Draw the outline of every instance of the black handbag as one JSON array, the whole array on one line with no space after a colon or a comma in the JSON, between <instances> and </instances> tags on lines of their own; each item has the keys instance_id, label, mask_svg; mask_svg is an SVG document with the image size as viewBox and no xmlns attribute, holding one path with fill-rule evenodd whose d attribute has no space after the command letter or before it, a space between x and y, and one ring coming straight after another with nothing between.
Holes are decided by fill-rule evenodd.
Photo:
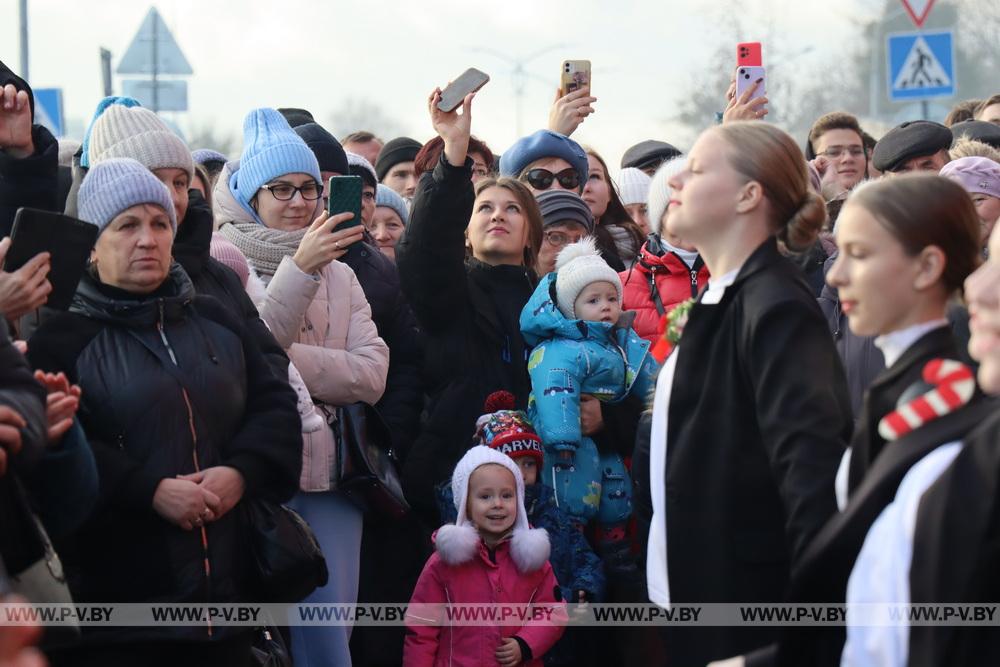
<instances>
[{"instance_id":1,"label":"black handbag","mask_svg":"<svg viewBox=\"0 0 1000 667\"><path fill-rule=\"evenodd\" d=\"M384 516L393 519L400 519L408 513L410 508L404 496L388 426L373 407L364 403L356 403L336 408L336 419L332 424L337 448L336 471L337 489L364 510L374 510Z\"/></svg>"},{"instance_id":2,"label":"black handbag","mask_svg":"<svg viewBox=\"0 0 1000 667\"><path fill-rule=\"evenodd\" d=\"M326 561L314 534L304 519L294 511L284 505L257 498L242 503L249 534L250 547L255 567L257 597L264 602L294 603L301 601L316 589L325 585L329 576Z\"/></svg>"}]
</instances>

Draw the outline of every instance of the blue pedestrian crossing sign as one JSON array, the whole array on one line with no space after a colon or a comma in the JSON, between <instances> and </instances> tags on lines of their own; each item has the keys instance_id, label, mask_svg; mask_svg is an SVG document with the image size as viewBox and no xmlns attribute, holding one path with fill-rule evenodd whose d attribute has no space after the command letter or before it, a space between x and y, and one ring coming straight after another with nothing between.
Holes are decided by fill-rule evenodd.
<instances>
[{"instance_id":1,"label":"blue pedestrian crossing sign","mask_svg":"<svg viewBox=\"0 0 1000 667\"><path fill-rule=\"evenodd\" d=\"M890 100L895 101L953 96L956 91L952 31L938 31L895 34L887 36L887 46Z\"/></svg>"},{"instance_id":2,"label":"blue pedestrian crossing sign","mask_svg":"<svg viewBox=\"0 0 1000 667\"><path fill-rule=\"evenodd\" d=\"M60 138L65 134L65 127L63 111L62 88L37 88L33 90L35 102L35 123L45 126L55 137Z\"/></svg>"}]
</instances>

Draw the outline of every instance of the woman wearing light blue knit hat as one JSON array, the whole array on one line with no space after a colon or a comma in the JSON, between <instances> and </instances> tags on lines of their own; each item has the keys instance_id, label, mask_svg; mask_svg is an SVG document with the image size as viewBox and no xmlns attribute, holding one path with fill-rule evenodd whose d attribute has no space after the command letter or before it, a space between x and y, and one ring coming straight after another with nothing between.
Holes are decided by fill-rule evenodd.
<instances>
[{"instance_id":1,"label":"woman wearing light blue knit hat","mask_svg":"<svg viewBox=\"0 0 1000 667\"><path fill-rule=\"evenodd\" d=\"M408 210L406 202L400 195L390 188L382 184L378 184L375 199L375 213L367 228L380 251L395 262L395 248L397 241L401 237L408 219Z\"/></svg>"},{"instance_id":2,"label":"woman wearing light blue knit hat","mask_svg":"<svg viewBox=\"0 0 1000 667\"><path fill-rule=\"evenodd\" d=\"M214 190L214 207L221 233L244 253L252 270L266 283L266 291L258 305L260 314L300 372L313 401L332 415L337 407L358 402L376 404L385 389L389 352L371 319L371 310L353 270L338 260L351 244L361 239L365 227L359 224L340 231L333 228L352 217L351 212L330 217L322 209L320 170L313 152L276 110L265 108L251 111L244 121L244 149L239 161L227 163ZM305 599L307 603L355 603L357 598L362 520L362 512L335 488L336 448L332 429L326 424L319 430L303 434L304 445L300 491L290 504L312 527L329 564L330 582ZM350 665L350 627L292 627L293 654L304 665Z\"/></svg>"}]
</instances>

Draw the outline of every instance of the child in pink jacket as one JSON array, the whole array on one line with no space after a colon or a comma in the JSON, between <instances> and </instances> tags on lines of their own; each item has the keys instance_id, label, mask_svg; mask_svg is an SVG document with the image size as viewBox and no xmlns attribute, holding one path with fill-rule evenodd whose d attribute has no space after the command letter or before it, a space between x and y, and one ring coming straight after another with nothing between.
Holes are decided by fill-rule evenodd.
<instances>
[{"instance_id":1,"label":"child in pink jacket","mask_svg":"<svg viewBox=\"0 0 1000 667\"><path fill-rule=\"evenodd\" d=\"M524 482L519 468L512 458L481 444L471 448L457 464L452 479L453 496L458 515L456 523L443 525L435 534L435 552L424 567L410 601L403 661L405 667L434 667L447 665L477 667L496 665L507 667L523 664L541 667L542 657L562 635L566 618L565 605L556 599L557 581L548 562L550 547L546 530L529 528L524 503ZM447 613L455 605L481 605L484 611L494 604L533 605L538 611L523 623L516 617L486 625L451 625Z\"/></svg>"}]
</instances>

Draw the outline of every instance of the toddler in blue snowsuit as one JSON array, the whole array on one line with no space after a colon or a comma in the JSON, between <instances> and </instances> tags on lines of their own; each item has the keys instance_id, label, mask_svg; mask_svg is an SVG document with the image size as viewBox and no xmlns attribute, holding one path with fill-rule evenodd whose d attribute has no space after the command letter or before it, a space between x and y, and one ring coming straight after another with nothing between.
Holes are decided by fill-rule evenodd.
<instances>
[{"instance_id":1,"label":"toddler in blue snowsuit","mask_svg":"<svg viewBox=\"0 0 1000 667\"><path fill-rule=\"evenodd\" d=\"M489 446L512 458L521 470L525 483L525 506L531 527L547 529L551 548L549 560L559 585L559 593L563 599L572 602L602 602L605 594L605 575L600 558L593 551L581 530L556 503L552 489L542 484L539 478L544 456L540 438L523 412L514 410L515 400L510 392L499 391L487 397L485 414L477 420L477 443ZM579 664L579 655L575 646L579 629L572 628L542 657L546 667ZM456 515L450 480L437 488L437 499L442 522L454 522Z\"/></svg>"},{"instance_id":2,"label":"toddler in blue snowsuit","mask_svg":"<svg viewBox=\"0 0 1000 667\"><path fill-rule=\"evenodd\" d=\"M622 288L619 276L600 256L591 237L566 247L558 256L556 270L543 278L520 315L520 328L527 344L534 347L527 364L533 389L528 404L528 416L541 436L545 452L543 482L554 488L557 504L581 525L597 521L600 542L624 540L626 525L631 515L631 480L618 452L599 452L593 440L582 434L580 415L581 395L590 395L604 402L618 402L633 394L645 400L654 384L658 365L649 352L649 343L638 336L631 327L630 313L622 316L621 305Z\"/></svg>"}]
</instances>

